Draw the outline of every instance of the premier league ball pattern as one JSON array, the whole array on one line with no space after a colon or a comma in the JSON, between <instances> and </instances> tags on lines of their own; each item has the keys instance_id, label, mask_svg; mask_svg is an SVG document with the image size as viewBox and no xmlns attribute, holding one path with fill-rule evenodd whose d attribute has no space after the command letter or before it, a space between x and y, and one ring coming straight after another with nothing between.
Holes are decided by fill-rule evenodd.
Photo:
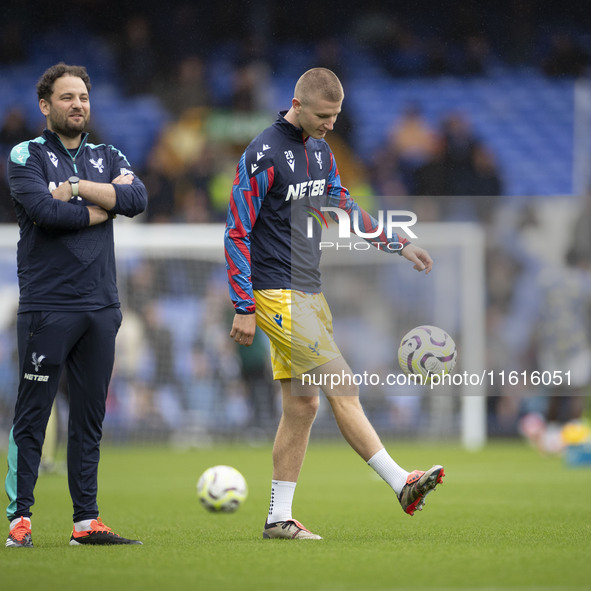
<instances>
[{"instance_id":1,"label":"premier league ball pattern","mask_svg":"<svg viewBox=\"0 0 591 591\"><path fill-rule=\"evenodd\" d=\"M209 511L231 513L237 510L241 504L245 501L248 493L247 484L244 478L240 472L231 466L218 465L207 469L200 477L197 484L197 495L202 505Z\"/></svg>"},{"instance_id":2,"label":"premier league ball pattern","mask_svg":"<svg viewBox=\"0 0 591 591\"><path fill-rule=\"evenodd\" d=\"M433 374L446 374L451 372L456 364L457 352L454 340L442 329L427 325L415 328L408 332L403 338L399 347L398 358L400 366L404 373L408 375L422 375L424 384L429 382Z\"/></svg>"}]
</instances>

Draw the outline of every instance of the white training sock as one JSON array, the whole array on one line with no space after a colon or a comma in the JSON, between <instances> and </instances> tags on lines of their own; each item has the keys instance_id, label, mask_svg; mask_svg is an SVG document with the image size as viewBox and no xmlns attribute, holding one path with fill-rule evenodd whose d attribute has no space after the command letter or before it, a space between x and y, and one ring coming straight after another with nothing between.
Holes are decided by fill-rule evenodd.
<instances>
[{"instance_id":1,"label":"white training sock","mask_svg":"<svg viewBox=\"0 0 591 591\"><path fill-rule=\"evenodd\" d=\"M269 512L267 520L268 523L274 523L280 521L284 521L292 519L292 504L296 486L295 482L272 480L271 496Z\"/></svg>"},{"instance_id":2,"label":"white training sock","mask_svg":"<svg viewBox=\"0 0 591 591\"><path fill-rule=\"evenodd\" d=\"M406 480L409 473L400 467L389 455L385 448L382 449L372 456L367 463L371 467L379 474L381 478L387 482L396 493L398 495L406 483Z\"/></svg>"},{"instance_id":3,"label":"white training sock","mask_svg":"<svg viewBox=\"0 0 591 591\"><path fill-rule=\"evenodd\" d=\"M20 517L13 519L10 523L10 530L11 530L20 522L21 518L22 517ZM25 521L28 521L30 527L31 524L31 522L30 518L24 517Z\"/></svg>"},{"instance_id":4,"label":"white training sock","mask_svg":"<svg viewBox=\"0 0 591 591\"><path fill-rule=\"evenodd\" d=\"M91 528L91 522L95 520L91 519L87 519L89 520L84 520L77 522L74 523L74 528L76 532L89 531Z\"/></svg>"}]
</instances>

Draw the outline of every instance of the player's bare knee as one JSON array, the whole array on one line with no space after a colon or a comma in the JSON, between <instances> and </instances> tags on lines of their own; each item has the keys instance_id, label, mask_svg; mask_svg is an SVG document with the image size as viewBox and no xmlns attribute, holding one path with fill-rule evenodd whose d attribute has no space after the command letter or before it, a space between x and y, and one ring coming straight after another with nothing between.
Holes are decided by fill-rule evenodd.
<instances>
[{"instance_id":1,"label":"player's bare knee","mask_svg":"<svg viewBox=\"0 0 591 591\"><path fill-rule=\"evenodd\" d=\"M327 401L328 400L334 413L345 412L349 411L352 409L357 409L361 408L361 404L358 395L331 395L327 397Z\"/></svg>"},{"instance_id":2,"label":"player's bare knee","mask_svg":"<svg viewBox=\"0 0 591 591\"><path fill-rule=\"evenodd\" d=\"M322 388L324 393L328 397L341 398L339 397L352 398L359 398L359 387L353 383L347 383L345 382L331 387Z\"/></svg>"},{"instance_id":3,"label":"player's bare knee","mask_svg":"<svg viewBox=\"0 0 591 591\"><path fill-rule=\"evenodd\" d=\"M283 414L285 418L297 420L301 422L313 422L317 413L319 405L319 396L292 396L287 405L284 400Z\"/></svg>"}]
</instances>

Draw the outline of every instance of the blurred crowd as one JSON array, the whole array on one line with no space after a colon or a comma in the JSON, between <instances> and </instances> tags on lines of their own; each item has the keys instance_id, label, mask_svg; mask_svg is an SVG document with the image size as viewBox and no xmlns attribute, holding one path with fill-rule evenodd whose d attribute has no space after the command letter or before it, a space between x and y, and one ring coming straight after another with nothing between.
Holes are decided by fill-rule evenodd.
<instances>
[{"instance_id":1,"label":"blurred crowd","mask_svg":"<svg viewBox=\"0 0 591 591\"><path fill-rule=\"evenodd\" d=\"M361 47L369 60L386 77L486 76L495 66L533 65L549 77L580 77L588 73L590 54L581 31L590 17L576 8L566 23L552 22L561 5L551 1L541 8L532 1L508 2L486 8L473 1L449 6L444 19L437 18L436 3L427 2L420 18L410 9L387 10L381 1L324 13L324 9L308 1L291 6L264 0L205 4L198 2L129 2L124 5L90 0L65 3L61 12L41 7L33 14L18 6L8 10L0 31L0 67L18 66L33 58L24 30L41 26L48 35L73 25L106 41L114 57L116 81L126 96L153 95L168 112L169 120L141 163L132 163L149 191L149 206L139 223L224 223L237 160L249 140L273 120L272 78L282 71L282 51L300 52L299 73L317 64L333 69L346 83L352 74L346 58L348 46ZM510 365L529 370L551 363L564 368L564 359L575 354L567 348L569 324L579 328L576 344L582 352L589 349L586 337L587 275L591 252L587 230L591 221L591 201L564 218L569 230L558 251L567 256L552 260L551 275L577 278L557 282L579 303L558 319L565 326L543 329L540 323L555 300L547 280L549 264L544 258L549 229L543 207L531 200L507 219L500 204L506 187L494 153L473 130L469 118L460 111L447 112L435 125L426 119L419 101L394 114L384 143L362 160L354 149L355 119L347 103L329 141L339 164L342 181L370 212L382 208L413 210L421 221L473 221L485 227L487 243L487 368L502 369ZM126 313L109 412L120 434L135 421L167 431L188 416L197 417L191 428L206 430L212 416L219 430L264 429L276 416L276 390L269 376L267 345L262 336L250 350L235 349L226 337L229 309L222 269L180 261L164 264L148 260L131 262L121 291ZM15 105L0 114L0 223L15 223L5 172L7 154L15 144L39 135L21 106ZM525 411L522 390L512 394L496 386L489 391L490 429L497 434L515 434ZM391 426L402 429L413 422L408 405L392 400ZM4 342L0 370L8 376L14 355ZM170 326L191 326L201 327L177 337ZM92 128L93 142L102 140L101 128ZM130 387L129 375L144 376Z\"/></svg>"},{"instance_id":2,"label":"blurred crowd","mask_svg":"<svg viewBox=\"0 0 591 591\"><path fill-rule=\"evenodd\" d=\"M268 124L276 107L273 78L290 75L293 79L307 68L318 64L333 69L345 83L370 64L376 74L387 78L487 76L495 67L529 65L554 78L585 76L590 60L588 37L584 33L590 17L580 9L569 10L566 22L561 3L550 2L541 7L531 0L516 2L505 0L493 8L472 2L451 5L442 13L435 3L426 2L419 14L407 7L389 8L380 2L366 2L362 7L346 4L336 12L306 0L297 7L279 6L269 0L231 1L220 7L174 0L164 8L157 2L129 2L124 5L90 0L65 3L60 11L48 6L30 12L20 5L8 9L0 29L0 68L39 63L39 51L59 48L59 37L74 29L73 43L88 39L84 56L101 53L91 70L92 79L113 84L127 97L150 95L158 98L170 120L152 146L144 146L142 161L132 163L149 187L151 201L143 222L212 222L224 220L228 181L233 179L235 160L251 137ZM490 196L503 195L503 180L493 153L474 133L464 112L444 113L433 130L423 117L420 104L409 104L404 113L393 113L391 130L384 144L371 155L356 153L354 138L362 133L347 101L337 128L340 141L332 141L347 185L373 195L392 195L404 203L407 196L436 196L442 198L420 200L433 217L487 220L495 204L488 200L453 200L448 197L465 195ZM16 142L38 135L20 104L0 112L0 160ZM15 221L7 199L1 199L0 222ZM44 50L35 50L24 32L36 29ZM0 169L0 196L7 197L5 176ZM92 139L101 140L103 134L98 121ZM323 23L330 16L329 35Z\"/></svg>"}]
</instances>

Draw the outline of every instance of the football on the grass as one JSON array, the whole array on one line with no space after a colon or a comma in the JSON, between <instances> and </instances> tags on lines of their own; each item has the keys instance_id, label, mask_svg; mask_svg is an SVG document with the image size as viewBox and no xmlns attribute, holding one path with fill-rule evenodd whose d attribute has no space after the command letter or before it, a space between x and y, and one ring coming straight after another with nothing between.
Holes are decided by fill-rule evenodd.
<instances>
[{"instance_id":1,"label":"football on the grass","mask_svg":"<svg viewBox=\"0 0 591 591\"><path fill-rule=\"evenodd\" d=\"M208 468L200 477L197 484L197 495L202 505L208 510L212 512L220 512L231 513L237 510L247 497L248 491L246 480L238 470L230 466L222 465L219 465Z\"/></svg>"},{"instance_id":2,"label":"football on the grass","mask_svg":"<svg viewBox=\"0 0 591 591\"><path fill-rule=\"evenodd\" d=\"M399 364L404 373L408 375L419 375L423 377L423 383L429 382L433 374L445 375L451 372L456 364L457 354L455 342L447 332L435 326L425 325L414 328L405 335L401 341L398 353Z\"/></svg>"}]
</instances>

